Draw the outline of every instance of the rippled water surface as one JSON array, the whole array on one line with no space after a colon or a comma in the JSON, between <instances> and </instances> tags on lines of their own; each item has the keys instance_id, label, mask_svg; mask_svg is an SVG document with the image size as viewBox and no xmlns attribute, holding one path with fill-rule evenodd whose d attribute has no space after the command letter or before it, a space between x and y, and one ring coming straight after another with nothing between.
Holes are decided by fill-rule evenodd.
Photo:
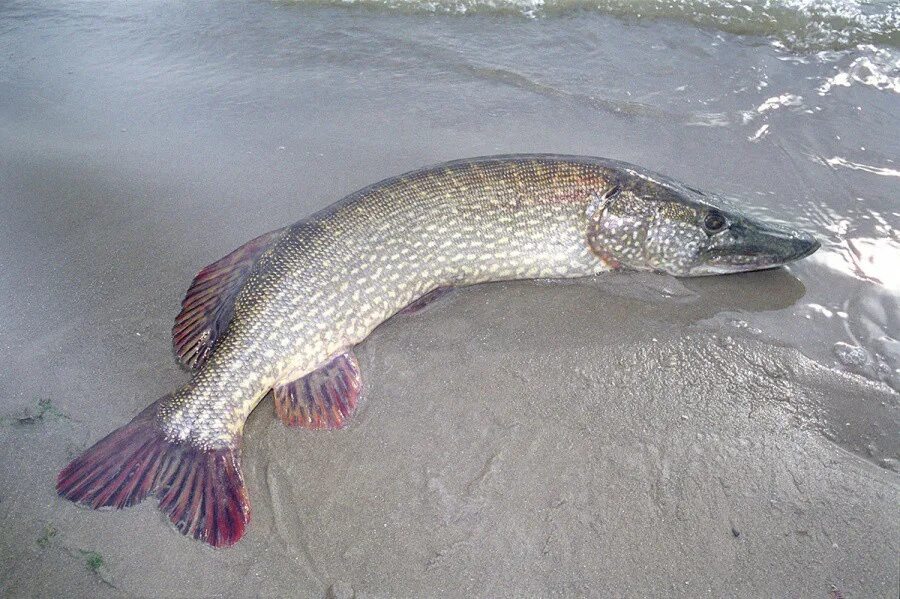
<instances>
[{"instance_id":1,"label":"rippled water surface","mask_svg":"<svg viewBox=\"0 0 900 599\"><path fill-rule=\"evenodd\" d=\"M900 45L898 3L825 0L642 0L362 0L327 2L190 3L4 2L0 6L0 352L8 367L1 377L5 414L28 407L48 388L65 388L73 410L122 402L142 406L170 389L177 375L165 347L174 309L194 271L258 234L292 222L371 182L423 165L460 157L509 152L550 152L597 155L633 162L727 197L750 212L805 228L824 242L821 251L784 271L686 281L657 277L627 283L614 274L601 295L590 291L604 279L567 291L570 323L556 314L560 326L590 332L598 312L622 315L629 330L669 330L645 308L663 302L684 335L745 340L797 349L830 376L850 376L891 399L863 402L861 392L835 393L807 422L887 471L898 470L897 399L900 381ZM513 286L503 318L528 308L527 287ZM94 411L80 434L95 439L112 427ZM122 399L116 380L145 382ZM115 422L127 418L128 408L118 409Z\"/></svg>"}]
</instances>

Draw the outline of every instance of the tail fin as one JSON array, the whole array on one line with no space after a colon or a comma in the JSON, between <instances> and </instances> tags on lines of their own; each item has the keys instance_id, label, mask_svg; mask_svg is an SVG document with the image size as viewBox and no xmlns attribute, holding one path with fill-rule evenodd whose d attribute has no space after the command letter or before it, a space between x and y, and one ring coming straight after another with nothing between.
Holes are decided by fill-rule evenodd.
<instances>
[{"instance_id":1,"label":"tail fin","mask_svg":"<svg viewBox=\"0 0 900 599\"><path fill-rule=\"evenodd\" d=\"M158 498L160 507L182 533L207 542L215 547L230 546L240 539L250 518L250 506L239 463L240 447L203 450L184 443L167 441L156 420L157 401L143 411L129 423L111 433L69 464L58 476L57 491L63 497L94 508L111 507L119 509L136 504L152 494Z\"/></svg>"}]
</instances>

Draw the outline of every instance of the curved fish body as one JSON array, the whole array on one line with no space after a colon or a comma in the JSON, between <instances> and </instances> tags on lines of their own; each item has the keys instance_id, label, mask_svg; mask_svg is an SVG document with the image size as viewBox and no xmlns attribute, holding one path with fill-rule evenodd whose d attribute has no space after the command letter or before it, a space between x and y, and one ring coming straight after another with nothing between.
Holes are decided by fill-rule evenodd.
<instances>
[{"instance_id":1,"label":"curved fish body","mask_svg":"<svg viewBox=\"0 0 900 599\"><path fill-rule=\"evenodd\" d=\"M241 432L247 417L264 396L273 389L277 414L287 425L308 428L341 428L353 414L359 398L362 380L352 348L390 316L453 287L511 279L583 277L618 268L655 270L681 276L727 273L774 267L810 254L819 246L810 236L752 220L723 206L713 197L636 166L600 158L546 155L515 155L455 161L391 178L356 192L335 205L293 225L256 238L200 272L189 289L173 331L177 355L195 374L187 385L154 403L128 424L104 438L60 473L57 486L61 495L93 507L125 507L153 494L181 531L220 547L238 541L249 519L249 504L239 465Z\"/></svg>"}]
</instances>

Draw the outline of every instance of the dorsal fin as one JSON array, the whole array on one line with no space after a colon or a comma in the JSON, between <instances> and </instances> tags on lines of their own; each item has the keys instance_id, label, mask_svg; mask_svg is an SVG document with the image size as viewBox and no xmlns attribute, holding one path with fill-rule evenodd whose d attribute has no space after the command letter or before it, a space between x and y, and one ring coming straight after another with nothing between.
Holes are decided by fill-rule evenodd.
<instances>
[{"instance_id":1,"label":"dorsal fin","mask_svg":"<svg viewBox=\"0 0 900 599\"><path fill-rule=\"evenodd\" d=\"M202 269L193 280L182 303L182 309L176 318L172 333L175 352L181 364L190 369L199 368L204 363L218 339L228 326L233 312L235 299L251 270L263 252L285 233L286 227L260 236L246 243L226 256Z\"/></svg>"}]
</instances>

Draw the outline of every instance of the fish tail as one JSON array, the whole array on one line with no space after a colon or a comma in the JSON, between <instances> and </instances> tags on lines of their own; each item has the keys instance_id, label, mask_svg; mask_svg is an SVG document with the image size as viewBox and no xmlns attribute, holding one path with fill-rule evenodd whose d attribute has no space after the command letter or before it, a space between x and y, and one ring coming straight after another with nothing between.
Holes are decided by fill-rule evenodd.
<instances>
[{"instance_id":1,"label":"fish tail","mask_svg":"<svg viewBox=\"0 0 900 599\"><path fill-rule=\"evenodd\" d=\"M182 533L204 541L216 547L231 546L240 539L250 518L250 506L240 467L240 438L231 447L203 449L184 442L167 440L156 416L158 404L168 398L163 398L143 411L130 422L109 434L69 464L58 476L56 488L61 496L94 509L109 507L119 509L135 504L152 495L158 498L160 507Z\"/></svg>"}]
</instances>

